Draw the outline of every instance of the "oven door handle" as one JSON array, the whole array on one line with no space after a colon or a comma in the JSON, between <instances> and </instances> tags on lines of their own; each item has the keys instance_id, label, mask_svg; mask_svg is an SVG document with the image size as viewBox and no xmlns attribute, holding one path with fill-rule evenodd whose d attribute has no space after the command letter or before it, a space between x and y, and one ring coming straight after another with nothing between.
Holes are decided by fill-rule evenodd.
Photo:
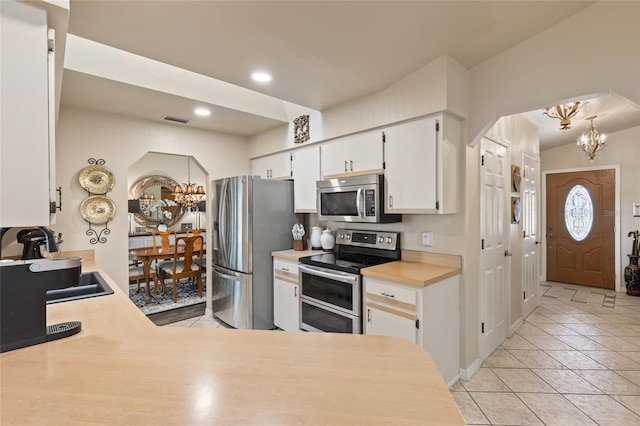
<instances>
[{"instance_id":1,"label":"oven door handle","mask_svg":"<svg viewBox=\"0 0 640 426\"><path fill-rule=\"evenodd\" d=\"M358 188L357 190L356 197L356 204L357 212L359 217L363 217L364 216L364 212L362 210L361 200L362 196L362 188Z\"/></svg>"},{"instance_id":2,"label":"oven door handle","mask_svg":"<svg viewBox=\"0 0 640 426\"><path fill-rule=\"evenodd\" d=\"M359 276L355 276L338 274L331 273L304 265L299 264L298 268L300 272L305 272L311 275L319 276L325 278L337 281L349 283L357 284Z\"/></svg>"}]
</instances>

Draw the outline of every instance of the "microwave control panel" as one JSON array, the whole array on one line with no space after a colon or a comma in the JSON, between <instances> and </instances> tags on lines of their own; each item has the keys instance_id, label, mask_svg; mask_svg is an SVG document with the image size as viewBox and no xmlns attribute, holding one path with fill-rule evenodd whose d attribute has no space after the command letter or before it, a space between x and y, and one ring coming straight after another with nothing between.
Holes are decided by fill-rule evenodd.
<instances>
[{"instance_id":1,"label":"microwave control panel","mask_svg":"<svg viewBox=\"0 0 640 426\"><path fill-rule=\"evenodd\" d=\"M375 189L365 189L365 216L371 217L375 217L376 213L375 208L376 210L375 203Z\"/></svg>"}]
</instances>

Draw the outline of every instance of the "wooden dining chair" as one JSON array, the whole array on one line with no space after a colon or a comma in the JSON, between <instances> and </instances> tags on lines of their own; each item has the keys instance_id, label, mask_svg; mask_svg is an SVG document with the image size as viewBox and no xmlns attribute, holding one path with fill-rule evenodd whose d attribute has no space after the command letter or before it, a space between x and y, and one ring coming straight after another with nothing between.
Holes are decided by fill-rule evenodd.
<instances>
[{"instance_id":1,"label":"wooden dining chair","mask_svg":"<svg viewBox=\"0 0 640 426\"><path fill-rule=\"evenodd\" d=\"M202 234L203 232L207 232L205 228L202 228L193 230L191 229L186 231L186 235L189 236L198 236ZM202 260L203 270L207 269L206 268L206 255L202 254L203 255L197 255L197 257L202 256ZM199 250L202 248L201 244L197 241L195 244L194 248L195 250ZM195 258L194 257L194 262L199 262L199 260ZM203 236L202 243L204 243L204 238Z\"/></svg>"},{"instance_id":2,"label":"wooden dining chair","mask_svg":"<svg viewBox=\"0 0 640 426\"><path fill-rule=\"evenodd\" d=\"M137 288L136 293L140 292L140 281L145 281L144 269L140 262L136 262L134 263L130 263L129 268L129 281L130 283L134 281L137 283ZM150 279L152 279L154 283L154 294L157 294L158 280L157 274L154 270L150 270Z\"/></svg>"},{"instance_id":3,"label":"wooden dining chair","mask_svg":"<svg viewBox=\"0 0 640 426\"><path fill-rule=\"evenodd\" d=\"M161 248L164 250L169 251L171 244L176 242L177 232L174 230L169 230L165 231L152 231L152 240L154 249L157 248ZM165 258L156 260L154 263L153 268L158 276L160 275L160 270L162 267L170 265L173 258L169 255ZM164 289L164 283L161 283L163 287Z\"/></svg>"},{"instance_id":4,"label":"wooden dining chair","mask_svg":"<svg viewBox=\"0 0 640 426\"><path fill-rule=\"evenodd\" d=\"M194 256L194 248L198 243L201 248L203 245L203 236L185 236L177 238L174 247L174 255L172 263L163 267L159 270L160 280L164 292L164 281L167 277L172 279L173 295L174 302L177 302L177 281L184 278L196 279L199 295L202 299L202 257ZM182 249L181 245L184 245L184 253L180 253Z\"/></svg>"},{"instance_id":5,"label":"wooden dining chair","mask_svg":"<svg viewBox=\"0 0 640 426\"><path fill-rule=\"evenodd\" d=\"M164 249L168 249L171 245L172 241L171 240L171 236L173 236L173 241L175 241L177 234L175 230L169 230L165 231L152 231L153 245L154 248L158 247L162 247Z\"/></svg>"}]
</instances>

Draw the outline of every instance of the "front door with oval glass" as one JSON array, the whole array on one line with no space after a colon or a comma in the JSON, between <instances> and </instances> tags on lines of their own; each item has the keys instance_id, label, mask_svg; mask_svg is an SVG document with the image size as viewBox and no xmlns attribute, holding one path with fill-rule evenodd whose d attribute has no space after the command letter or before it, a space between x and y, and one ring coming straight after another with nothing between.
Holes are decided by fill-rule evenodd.
<instances>
[{"instance_id":1,"label":"front door with oval glass","mask_svg":"<svg viewBox=\"0 0 640 426\"><path fill-rule=\"evenodd\" d=\"M547 280L610 289L615 289L615 230L615 171L611 169L564 173L548 174L546 183L547 201L546 216L547 228L546 232L547 254Z\"/></svg>"}]
</instances>

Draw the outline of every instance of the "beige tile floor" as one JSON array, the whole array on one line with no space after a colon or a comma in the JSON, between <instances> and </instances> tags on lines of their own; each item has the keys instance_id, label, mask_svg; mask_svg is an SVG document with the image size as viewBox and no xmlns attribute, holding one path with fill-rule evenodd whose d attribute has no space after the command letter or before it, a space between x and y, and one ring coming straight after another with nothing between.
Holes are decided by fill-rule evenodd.
<instances>
[{"instance_id":1,"label":"beige tile floor","mask_svg":"<svg viewBox=\"0 0 640 426\"><path fill-rule=\"evenodd\" d=\"M612 291L555 283L542 283L539 305L510 338L491 354L469 381L459 381L449 389L468 425L599 425L604 426L627 425L640 425L640 299ZM166 325L173 327L219 328L227 326L213 318L202 316Z\"/></svg>"},{"instance_id":2,"label":"beige tile floor","mask_svg":"<svg viewBox=\"0 0 640 426\"><path fill-rule=\"evenodd\" d=\"M538 306L513 335L509 338L485 360L481 367L469 381L459 380L450 390L468 425L626 425L640 425L640 299L612 291L557 283L541 283L541 294Z\"/></svg>"}]
</instances>

